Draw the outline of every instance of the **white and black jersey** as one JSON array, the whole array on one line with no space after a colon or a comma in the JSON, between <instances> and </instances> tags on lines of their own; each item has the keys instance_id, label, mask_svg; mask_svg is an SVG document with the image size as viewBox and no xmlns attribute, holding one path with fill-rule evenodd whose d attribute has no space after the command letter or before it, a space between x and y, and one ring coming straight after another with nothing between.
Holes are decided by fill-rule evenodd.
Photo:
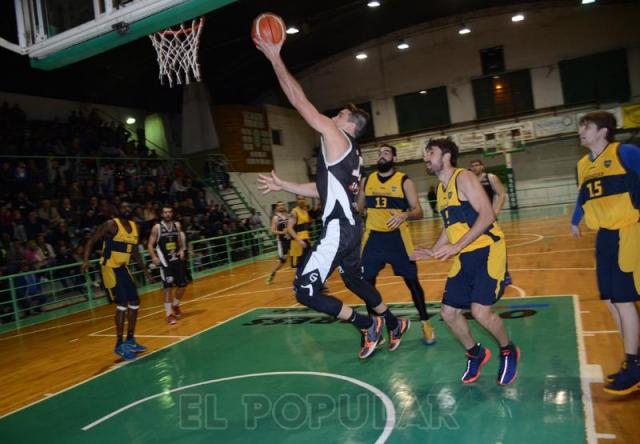
<instances>
[{"instance_id":1,"label":"white and black jersey","mask_svg":"<svg viewBox=\"0 0 640 444\"><path fill-rule=\"evenodd\" d=\"M278 256L283 263L286 259L289 253L290 245L291 240L287 234L279 234L276 236L278 252ZM286 231L288 224L289 219L288 214L284 213L284 215L277 213L273 216L276 218L276 230L281 232L282 231Z\"/></svg>"},{"instance_id":2,"label":"white and black jersey","mask_svg":"<svg viewBox=\"0 0 640 444\"><path fill-rule=\"evenodd\" d=\"M348 221L350 225L356 225L358 218L355 202L360 182L362 161L357 143L349 134L343 132L349 143L349 148L341 158L331 163L326 162L324 142L322 140L321 152L318 158L318 163L316 184L324 210L322 216L323 224L326 225L330 220L337 219Z\"/></svg>"},{"instance_id":3,"label":"white and black jersey","mask_svg":"<svg viewBox=\"0 0 640 444\"><path fill-rule=\"evenodd\" d=\"M155 247L157 255L161 262L160 273L163 282L163 286L167 288L172 286L183 287L187 286L185 263L178 255L180 243L179 239L181 235L176 223L162 221L157 225L159 226L157 242Z\"/></svg>"},{"instance_id":4,"label":"white and black jersey","mask_svg":"<svg viewBox=\"0 0 640 444\"><path fill-rule=\"evenodd\" d=\"M324 142L318 158L317 187L324 210L322 218L323 228L320 238L313 249L298 270L295 287L300 291L306 289L311 297L319 293L323 284L336 267L340 266L341 276L347 285L357 286L362 279L362 273L360 261L360 248L363 229L362 220L356 209L355 203L360 181L360 174L362 162L357 144L352 137L344 133L349 142L349 147L342 157L331 163L327 163ZM368 295L358 294L367 300Z\"/></svg>"},{"instance_id":5,"label":"white and black jersey","mask_svg":"<svg viewBox=\"0 0 640 444\"><path fill-rule=\"evenodd\" d=\"M487 173L483 173L480 177L479 180L488 197L490 202L493 203L493 199L495 195L495 192L489 178L489 176Z\"/></svg>"},{"instance_id":6,"label":"white and black jersey","mask_svg":"<svg viewBox=\"0 0 640 444\"><path fill-rule=\"evenodd\" d=\"M180 233L175 223L173 222L166 223L165 221L161 221L158 225L159 229L156 247L156 251L161 263L164 267L168 266L169 262L173 262L179 259L178 255L179 239Z\"/></svg>"}]
</instances>

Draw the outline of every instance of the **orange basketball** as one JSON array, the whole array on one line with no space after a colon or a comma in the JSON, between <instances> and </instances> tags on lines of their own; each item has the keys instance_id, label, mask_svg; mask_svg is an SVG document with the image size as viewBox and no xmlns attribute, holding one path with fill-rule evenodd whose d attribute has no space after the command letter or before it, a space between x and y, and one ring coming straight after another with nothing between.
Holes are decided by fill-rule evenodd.
<instances>
[{"instance_id":1,"label":"orange basketball","mask_svg":"<svg viewBox=\"0 0 640 444\"><path fill-rule=\"evenodd\" d=\"M254 40L258 34L262 40L276 44L278 44L286 38L286 30L284 22L282 18L272 13L264 13L256 17L253 22L251 34Z\"/></svg>"}]
</instances>

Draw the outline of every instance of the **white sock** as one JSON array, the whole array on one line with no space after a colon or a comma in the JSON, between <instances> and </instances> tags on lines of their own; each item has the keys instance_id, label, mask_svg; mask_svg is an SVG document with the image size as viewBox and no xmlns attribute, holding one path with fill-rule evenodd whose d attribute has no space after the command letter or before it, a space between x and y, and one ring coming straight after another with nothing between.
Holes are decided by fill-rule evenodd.
<instances>
[{"instance_id":1,"label":"white sock","mask_svg":"<svg viewBox=\"0 0 640 444\"><path fill-rule=\"evenodd\" d=\"M180 300L176 298L176 299L173 300L173 306L177 306L175 307L179 306L180 302Z\"/></svg>"},{"instance_id":2,"label":"white sock","mask_svg":"<svg viewBox=\"0 0 640 444\"><path fill-rule=\"evenodd\" d=\"M165 302L164 304L167 317L168 316L173 313L172 308L172 307L171 303Z\"/></svg>"}]
</instances>

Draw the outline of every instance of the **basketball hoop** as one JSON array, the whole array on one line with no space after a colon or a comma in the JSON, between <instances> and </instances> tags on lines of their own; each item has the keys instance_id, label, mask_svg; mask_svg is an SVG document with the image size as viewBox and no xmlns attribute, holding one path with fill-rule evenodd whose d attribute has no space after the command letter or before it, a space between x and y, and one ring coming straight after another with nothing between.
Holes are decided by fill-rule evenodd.
<instances>
[{"instance_id":1,"label":"basketball hoop","mask_svg":"<svg viewBox=\"0 0 640 444\"><path fill-rule=\"evenodd\" d=\"M187 28L182 24L175 30L171 28L152 34L149 36L156 51L159 68L159 75L160 83L164 85L164 76L168 79L171 88L175 82L180 86L183 82L189 84L193 77L196 81L200 81L200 66L198 62L199 43L200 35L204 26L204 17L192 20L191 27Z\"/></svg>"}]
</instances>

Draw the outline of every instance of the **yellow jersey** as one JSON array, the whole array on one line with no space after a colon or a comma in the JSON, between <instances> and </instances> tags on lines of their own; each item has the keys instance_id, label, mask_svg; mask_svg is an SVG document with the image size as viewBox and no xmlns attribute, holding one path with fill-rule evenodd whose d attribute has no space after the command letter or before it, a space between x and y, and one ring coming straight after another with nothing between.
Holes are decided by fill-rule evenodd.
<instances>
[{"instance_id":1,"label":"yellow jersey","mask_svg":"<svg viewBox=\"0 0 640 444\"><path fill-rule=\"evenodd\" d=\"M463 169L459 168L454 171L445 189L444 184L439 184L437 192L437 209L443 220L447 236L450 244L454 244L460 240L471 228L477 219L478 213L469 202L460 200L457 188L457 178ZM464 248L461 253L467 252L488 246L504 238L504 234L496 222L493 222L484 233Z\"/></svg>"},{"instance_id":2,"label":"yellow jersey","mask_svg":"<svg viewBox=\"0 0 640 444\"><path fill-rule=\"evenodd\" d=\"M292 211L296 218L296 222L293 228L299 238L305 240L310 238L310 232L311 218L307 210L299 207L295 207Z\"/></svg>"},{"instance_id":3,"label":"yellow jersey","mask_svg":"<svg viewBox=\"0 0 640 444\"><path fill-rule=\"evenodd\" d=\"M640 210L634 206L630 183L635 173L629 172L622 163L618 153L620 143L610 143L596 159L591 159L590 154L583 157L578 163L578 173L579 191L578 204L582 206L585 214L585 221L588 227L595 230L602 228L612 230L617 230L640 221Z\"/></svg>"},{"instance_id":4,"label":"yellow jersey","mask_svg":"<svg viewBox=\"0 0 640 444\"><path fill-rule=\"evenodd\" d=\"M397 171L390 176L386 177L380 177L377 172L370 173L366 180L364 191L367 209L367 214L364 238L362 244L363 250L371 232L386 232L395 231L387 226L387 222L392 218L394 214L410 210L410 205L405 195L403 185L408 176L404 173ZM414 249L409 229L408 222L404 221L397 229L400 233L406 250L408 255L411 255Z\"/></svg>"},{"instance_id":5,"label":"yellow jersey","mask_svg":"<svg viewBox=\"0 0 640 444\"><path fill-rule=\"evenodd\" d=\"M132 221L128 221L130 226L130 233L125 228L118 217L111 220L113 220L117 228L116 234L103 242L102 253L100 264L105 267L118 268L122 266L126 266L129 262L131 254L134 248L137 248L138 240L138 232L137 225Z\"/></svg>"}]
</instances>

